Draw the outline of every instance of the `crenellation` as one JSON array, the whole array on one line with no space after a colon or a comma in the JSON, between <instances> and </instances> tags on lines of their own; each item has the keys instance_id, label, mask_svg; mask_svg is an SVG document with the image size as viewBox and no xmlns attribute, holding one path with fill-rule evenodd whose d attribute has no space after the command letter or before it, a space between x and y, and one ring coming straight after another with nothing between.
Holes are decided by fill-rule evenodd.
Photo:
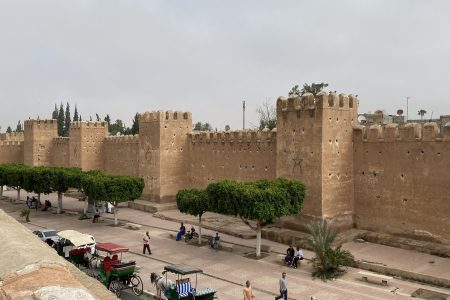
<instances>
[{"instance_id":1,"label":"crenellation","mask_svg":"<svg viewBox=\"0 0 450 300\"><path fill-rule=\"evenodd\" d=\"M9 133L1 133L0 136L0 141L24 141L24 132L13 132Z\"/></svg>"},{"instance_id":2,"label":"crenellation","mask_svg":"<svg viewBox=\"0 0 450 300\"><path fill-rule=\"evenodd\" d=\"M425 141L435 141L439 136L439 130L438 126L436 122L432 122L428 123L425 123L422 130L422 140Z\"/></svg>"},{"instance_id":3,"label":"crenellation","mask_svg":"<svg viewBox=\"0 0 450 300\"><path fill-rule=\"evenodd\" d=\"M450 122L446 123L443 129L442 135L442 139L445 141L450 141Z\"/></svg>"},{"instance_id":4,"label":"crenellation","mask_svg":"<svg viewBox=\"0 0 450 300\"><path fill-rule=\"evenodd\" d=\"M38 126L43 126L57 124L57 120L53 119L34 120L29 119L31 120L26 120L24 121L24 125L25 127Z\"/></svg>"},{"instance_id":5,"label":"crenellation","mask_svg":"<svg viewBox=\"0 0 450 300\"><path fill-rule=\"evenodd\" d=\"M422 136L422 128L421 124L417 123L407 123L405 126L400 128L400 139L404 141L414 141L421 140Z\"/></svg>"},{"instance_id":6,"label":"crenellation","mask_svg":"<svg viewBox=\"0 0 450 300\"><path fill-rule=\"evenodd\" d=\"M393 142L399 139L399 133L398 124L394 123L393 123L386 125L384 128L384 140L388 142Z\"/></svg>"},{"instance_id":7,"label":"crenellation","mask_svg":"<svg viewBox=\"0 0 450 300\"><path fill-rule=\"evenodd\" d=\"M370 142L378 142L378 141L383 139L383 129L381 125L376 124L369 127L367 133L367 141Z\"/></svg>"}]
</instances>

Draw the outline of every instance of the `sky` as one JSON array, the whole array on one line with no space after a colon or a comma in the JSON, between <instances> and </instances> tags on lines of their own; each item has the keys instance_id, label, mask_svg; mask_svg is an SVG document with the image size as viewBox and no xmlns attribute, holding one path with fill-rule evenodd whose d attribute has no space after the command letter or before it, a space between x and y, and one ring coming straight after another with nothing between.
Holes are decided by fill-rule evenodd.
<instances>
[{"instance_id":1,"label":"sky","mask_svg":"<svg viewBox=\"0 0 450 300\"><path fill-rule=\"evenodd\" d=\"M160 110L189 111L193 113L193 121L208 122L221 131L228 123L234 131L242 128L242 101L246 100L246 128L258 125L257 108L267 101L274 105L278 96L285 96L294 85L315 82L329 83L327 90L358 95L360 113L382 109L392 115L399 109L406 111L406 98L409 97L409 119L418 118L417 110L424 109L428 118L450 113L450 102L445 98L450 79L450 1L379 0L331 1L216 1L84 0L70 1L0 0L0 131L5 132L8 125L15 129L17 122L31 118L50 118L55 105L69 102L73 111L74 104L85 121L97 113L103 118L108 113L112 120L120 119L129 127L136 112Z\"/></svg>"}]
</instances>

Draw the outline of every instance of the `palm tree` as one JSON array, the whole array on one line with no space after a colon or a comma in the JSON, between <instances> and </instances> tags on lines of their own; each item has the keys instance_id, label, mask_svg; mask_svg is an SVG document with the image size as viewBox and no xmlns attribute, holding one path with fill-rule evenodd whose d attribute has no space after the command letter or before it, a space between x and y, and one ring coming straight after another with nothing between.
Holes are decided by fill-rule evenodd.
<instances>
[{"instance_id":1,"label":"palm tree","mask_svg":"<svg viewBox=\"0 0 450 300\"><path fill-rule=\"evenodd\" d=\"M324 220L313 222L307 226L312 236L306 241L315 253L315 257L311 260L314 270L312 276L321 278L323 280L338 277L347 271L341 268L343 266L349 266L354 264L354 257L349 251L341 249L341 246L337 246L333 250L332 245L338 233L338 231L329 228L326 222Z\"/></svg>"},{"instance_id":2,"label":"palm tree","mask_svg":"<svg viewBox=\"0 0 450 300\"><path fill-rule=\"evenodd\" d=\"M421 120L423 120L423 116L427 113L427 111L423 109L421 109L417 112L419 113L417 114L421 116Z\"/></svg>"}]
</instances>

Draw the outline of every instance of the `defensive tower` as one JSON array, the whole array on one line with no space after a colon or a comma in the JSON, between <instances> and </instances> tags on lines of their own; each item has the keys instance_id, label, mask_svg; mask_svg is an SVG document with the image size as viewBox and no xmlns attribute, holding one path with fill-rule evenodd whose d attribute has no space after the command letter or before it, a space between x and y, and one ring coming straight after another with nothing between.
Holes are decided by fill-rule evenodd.
<instances>
[{"instance_id":1,"label":"defensive tower","mask_svg":"<svg viewBox=\"0 0 450 300\"><path fill-rule=\"evenodd\" d=\"M342 94L338 95L331 93L320 93L315 97L311 94L306 94L302 96L292 96L287 99L280 97L277 101L277 169L276 176L302 180L307 186L307 196L305 200L302 216L284 219L286 225L297 229L311 219L322 218L327 220L337 227L353 227L353 167L352 144L352 129L357 113L357 97Z\"/></svg>"},{"instance_id":2,"label":"defensive tower","mask_svg":"<svg viewBox=\"0 0 450 300\"><path fill-rule=\"evenodd\" d=\"M53 120L26 120L24 123L24 154L23 163L32 166L45 166L52 165L52 158L53 152L52 148L53 144L53 139L57 137L57 121L52 119Z\"/></svg>"}]
</instances>

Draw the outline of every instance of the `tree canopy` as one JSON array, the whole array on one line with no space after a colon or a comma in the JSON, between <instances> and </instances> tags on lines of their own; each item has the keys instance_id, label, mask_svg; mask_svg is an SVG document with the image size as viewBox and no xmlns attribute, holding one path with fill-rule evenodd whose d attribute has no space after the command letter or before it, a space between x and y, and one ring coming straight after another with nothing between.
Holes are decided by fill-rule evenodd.
<instances>
[{"instance_id":1,"label":"tree canopy","mask_svg":"<svg viewBox=\"0 0 450 300\"><path fill-rule=\"evenodd\" d=\"M310 93L314 95L315 96L322 91L323 91L324 88L328 86L328 83L327 83L321 82L323 83L313 83L310 85L305 83L300 91L299 86L300 85L295 85L291 90L289 93L289 96L294 95L298 95L300 96L305 94L306 93Z\"/></svg>"}]
</instances>

